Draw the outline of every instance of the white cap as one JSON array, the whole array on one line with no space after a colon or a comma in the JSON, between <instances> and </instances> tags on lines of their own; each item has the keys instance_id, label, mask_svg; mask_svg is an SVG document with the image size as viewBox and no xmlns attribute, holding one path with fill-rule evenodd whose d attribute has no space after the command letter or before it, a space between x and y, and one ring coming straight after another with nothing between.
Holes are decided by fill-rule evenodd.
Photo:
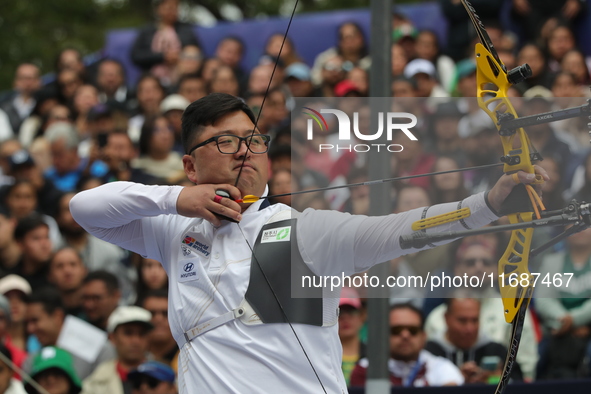
<instances>
[{"instance_id":1,"label":"white cap","mask_svg":"<svg viewBox=\"0 0 591 394\"><path fill-rule=\"evenodd\" d=\"M0 280L0 294L4 295L10 291L16 290L20 291L26 295L31 294L32 290L30 285L27 280L26 280L20 276L13 274L6 276Z\"/></svg>"},{"instance_id":2,"label":"white cap","mask_svg":"<svg viewBox=\"0 0 591 394\"><path fill-rule=\"evenodd\" d=\"M467 138L473 136L475 136L481 132L487 130L497 130L495 125L488 115L483 111L479 111L464 116L458 123L458 135L462 138Z\"/></svg>"},{"instance_id":3,"label":"white cap","mask_svg":"<svg viewBox=\"0 0 591 394\"><path fill-rule=\"evenodd\" d=\"M423 73L428 75L434 78L436 75L436 71L435 67L432 62L425 59L415 59L407 64L404 70L404 76L409 79L414 77L416 74Z\"/></svg>"},{"instance_id":4,"label":"white cap","mask_svg":"<svg viewBox=\"0 0 591 394\"><path fill-rule=\"evenodd\" d=\"M114 332L117 327L124 324L133 323L141 323L152 329L153 327L151 320L152 316L150 312L143 308L135 306L118 306L113 312L108 319L107 330L110 333Z\"/></svg>"},{"instance_id":5,"label":"white cap","mask_svg":"<svg viewBox=\"0 0 591 394\"><path fill-rule=\"evenodd\" d=\"M162 114L164 114L169 111L174 110L178 110L183 111L191 104L186 98L181 95L177 94L172 94L168 96L161 102L160 107Z\"/></svg>"}]
</instances>

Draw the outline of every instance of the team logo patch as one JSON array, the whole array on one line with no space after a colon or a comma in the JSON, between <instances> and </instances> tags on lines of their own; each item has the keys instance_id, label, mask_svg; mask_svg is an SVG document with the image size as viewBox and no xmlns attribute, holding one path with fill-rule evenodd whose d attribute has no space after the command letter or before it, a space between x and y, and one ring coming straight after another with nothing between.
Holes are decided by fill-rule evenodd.
<instances>
[{"instance_id":1,"label":"team logo patch","mask_svg":"<svg viewBox=\"0 0 591 394\"><path fill-rule=\"evenodd\" d=\"M279 242L286 241L290 241L291 230L291 226L284 227L268 230L263 231L261 239L261 243Z\"/></svg>"},{"instance_id":2,"label":"team logo patch","mask_svg":"<svg viewBox=\"0 0 591 394\"><path fill-rule=\"evenodd\" d=\"M208 258L211 252L209 250L210 246L205 244L201 243L194 238L189 236L185 236L181 243L181 249L185 257L191 254L193 250L194 250Z\"/></svg>"}]
</instances>

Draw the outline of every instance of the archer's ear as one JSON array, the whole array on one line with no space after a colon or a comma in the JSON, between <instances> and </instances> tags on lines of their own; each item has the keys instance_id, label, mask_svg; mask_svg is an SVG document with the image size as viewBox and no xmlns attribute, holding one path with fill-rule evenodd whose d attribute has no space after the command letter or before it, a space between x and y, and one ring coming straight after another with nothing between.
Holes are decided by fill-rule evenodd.
<instances>
[{"instance_id":1,"label":"archer's ear","mask_svg":"<svg viewBox=\"0 0 591 394\"><path fill-rule=\"evenodd\" d=\"M196 184L197 184L197 175L195 169L195 161L193 157L189 155L184 155L182 159L184 170L185 173L190 181Z\"/></svg>"}]
</instances>

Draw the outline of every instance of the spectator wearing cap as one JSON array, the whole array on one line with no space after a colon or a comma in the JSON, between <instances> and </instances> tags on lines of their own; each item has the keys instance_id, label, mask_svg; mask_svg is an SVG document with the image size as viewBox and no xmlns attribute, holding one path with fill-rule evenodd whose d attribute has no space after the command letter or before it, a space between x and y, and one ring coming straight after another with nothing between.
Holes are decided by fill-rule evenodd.
<instances>
[{"instance_id":1,"label":"spectator wearing cap","mask_svg":"<svg viewBox=\"0 0 591 394\"><path fill-rule=\"evenodd\" d=\"M0 293L8 299L10 307L11 320L9 325L8 332L5 343L9 346L13 346L20 350L27 351L30 349L27 345L27 338L25 322L27 307L27 299L32 291L31 287L25 279L17 275L11 275L6 276L0 280Z\"/></svg>"},{"instance_id":2,"label":"spectator wearing cap","mask_svg":"<svg viewBox=\"0 0 591 394\"><path fill-rule=\"evenodd\" d=\"M337 97L361 97L362 94L357 86L351 80L345 79L337 84L334 89L334 95Z\"/></svg>"},{"instance_id":3,"label":"spectator wearing cap","mask_svg":"<svg viewBox=\"0 0 591 394\"><path fill-rule=\"evenodd\" d=\"M343 60L341 56L336 54L326 60L322 67L321 74L321 80L320 89L322 93L321 96L326 97L334 97L335 95L334 89L337 84L345 79L346 75L346 72L343 68Z\"/></svg>"},{"instance_id":4,"label":"spectator wearing cap","mask_svg":"<svg viewBox=\"0 0 591 394\"><path fill-rule=\"evenodd\" d=\"M117 356L114 360L107 361L98 366L92 374L83 381L83 394L122 394L129 391L130 386L129 373L139 367L146 359L148 348L148 333L153 327L151 323L151 313L144 309L136 306L119 306L109 318L108 325L109 338L115 347Z\"/></svg>"},{"instance_id":5,"label":"spectator wearing cap","mask_svg":"<svg viewBox=\"0 0 591 394\"><path fill-rule=\"evenodd\" d=\"M35 357L32 364L31 377L45 390L51 394L78 394L81 390L81 381L76 372L74 366L74 361L70 353L63 349L51 346L43 348ZM32 385L28 383L24 386L29 394L42 394Z\"/></svg>"},{"instance_id":6,"label":"spectator wearing cap","mask_svg":"<svg viewBox=\"0 0 591 394\"><path fill-rule=\"evenodd\" d=\"M66 314L59 292L51 287L43 287L34 291L30 296L27 301L26 324L28 333L35 336L39 342L43 347L52 346L57 346L58 339L63 328ZM111 343L107 341L101 348L96 359L91 362L76 355L72 354L74 361L73 365L76 372L77 376L83 379L91 374L99 364L107 360L112 360L115 356L115 351ZM32 362L39 353L31 353L23 364L23 370L30 373L32 370Z\"/></svg>"},{"instance_id":7,"label":"spectator wearing cap","mask_svg":"<svg viewBox=\"0 0 591 394\"><path fill-rule=\"evenodd\" d=\"M470 58L458 62L456 65L456 78L455 87L452 87L452 91L458 96L463 97L473 97L475 93L477 88L476 75L476 69L477 69L475 61Z\"/></svg>"},{"instance_id":8,"label":"spectator wearing cap","mask_svg":"<svg viewBox=\"0 0 591 394\"><path fill-rule=\"evenodd\" d=\"M185 109L190 103L186 98L179 94L171 94L164 99L160 105L160 110L173 130L175 139L173 150L180 154L184 154L181 138L182 126L182 115Z\"/></svg>"},{"instance_id":9,"label":"spectator wearing cap","mask_svg":"<svg viewBox=\"0 0 591 394\"><path fill-rule=\"evenodd\" d=\"M10 340L9 333L9 329L11 321L11 314L10 305L8 299L2 295L0 295L0 343L4 345L10 352L12 362L20 368L27 356L27 354L24 350L20 349L13 344ZM16 377L20 379L18 375Z\"/></svg>"},{"instance_id":10,"label":"spectator wearing cap","mask_svg":"<svg viewBox=\"0 0 591 394\"><path fill-rule=\"evenodd\" d=\"M449 93L446 91L439 85L435 67L429 60L421 59L415 59L407 64L404 70L404 77L415 80L417 85L417 97L449 97Z\"/></svg>"},{"instance_id":11,"label":"spectator wearing cap","mask_svg":"<svg viewBox=\"0 0 591 394\"><path fill-rule=\"evenodd\" d=\"M30 153L27 150L21 149L13 153L8 158L9 170L8 174L12 176L16 182L22 180L28 181L34 186L37 199L39 212L54 217L57 212L57 203L62 194L62 192L56 188L53 182L45 177L41 168L36 163ZM1 198L3 199L9 187L5 186L0 191Z\"/></svg>"},{"instance_id":12,"label":"spectator wearing cap","mask_svg":"<svg viewBox=\"0 0 591 394\"><path fill-rule=\"evenodd\" d=\"M129 375L129 379L131 383L132 390L132 394L176 394L175 379L175 372L168 365L155 361L149 361L139 365L137 369L133 370Z\"/></svg>"},{"instance_id":13,"label":"spectator wearing cap","mask_svg":"<svg viewBox=\"0 0 591 394\"><path fill-rule=\"evenodd\" d=\"M435 66L442 86L447 92L451 92L453 80L455 73L455 63L450 57L442 53L438 36L433 30L422 30L417 36L415 46L417 58L425 59L431 61Z\"/></svg>"},{"instance_id":14,"label":"spectator wearing cap","mask_svg":"<svg viewBox=\"0 0 591 394\"><path fill-rule=\"evenodd\" d=\"M4 394L26 394L25 388L21 382L14 377L14 372L12 366L7 361L13 362L11 353L4 345L0 344L0 352L2 357L0 357L0 392Z\"/></svg>"},{"instance_id":15,"label":"spectator wearing cap","mask_svg":"<svg viewBox=\"0 0 591 394\"><path fill-rule=\"evenodd\" d=\"M344 287L342 291L339 303L339 320L338 333L343 348L342 369L348 387L350 382L350 375L359 359L366 357L366 345L360 340L360 332L363 326L365 319L365 313L357 291L353 288Z\"/></svg>"},{"instance_id":16,"label":"spectator wearing cap","mask_svg":"<svg viewBox=\"0 0 591 394\"><path fill-rule=\"evenodd\" d=\"M315 91L314 86L311 81L311 72L309 67L305 64L300 62L292 63L292 64L285 69L285 81L291 92L294 97L314 97L318 96L320 92Z\"/></svg>"}]
</instances>

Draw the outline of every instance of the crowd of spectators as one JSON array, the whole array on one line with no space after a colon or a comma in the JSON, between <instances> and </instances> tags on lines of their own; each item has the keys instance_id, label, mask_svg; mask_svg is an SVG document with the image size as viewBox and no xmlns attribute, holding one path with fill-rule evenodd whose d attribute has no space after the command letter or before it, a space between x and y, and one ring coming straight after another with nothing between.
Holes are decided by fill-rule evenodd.
<instances>
[{"instance_id":1,"label":"crowd of spectators","mask_svg":"<svg viewBox=\"0 0 591 394\"><path fill-rule=\"evenodd\" d=\"M359 129L367 130L372 115L368 104L370 59L367 38L356 23L343 23L336 34L334 46L319 54L312 65L304 63L289 38L279 55L283 33L270 35L259 63L251 71L240 68L245 45L238 36L221 39L213 56L206 58L192 27L178 21L178 0L156 0L154 5L157 21L141 30L129 56L144 73L135 86L128 86L123 65L110 57L86 66L81 52L69 47L56 53L55 81L42 85L38 66L24 62L17 67L12 90L0 97L0 355L0 392L23 393L22 376L10 373L13 363L35 379L23 386L32 394L38 384L54 393L174 393L177 347L168 327L167 276L159 262L130 253L87 234L73 219L68 204L74 193L112 181L189 185L182 167L181 116L188 104L214 91L241 96L257 115L260 132L271 135L269 194L368 181L367 156L351 149L321 153L311 147L334 140L334 134L316 133L313 140L307 140L305 123L289 115L305 97L309 104L339 97L338 106L357 112ZM391 155L392 177L495 163L503 153L495 126L476 108L475 34L462 4L456 0L438 1L450 25L448 43L442 43L433 31L417 29L403 14L393 14L391 108L415 114L420 121L414 129L419 141L409 141L401 132L391 140L405 149ZM443 289L428 293L419 288L392 288L390 320L391 384L413 386L497 382L511 329L504 320L496 284L476 293L467 289ZM520 37L498 24L503 1L472 1L507 69L528 62L534 76L509 90L522 116L584 104L589 96L591 59L579 50L572 27L585 4L577 0L536 2L513 0L512 16L526 28ZM573 287L546 289L546 299L535 299L527 319L513 380L588 377L591 352L591 281L591 233L586 230L532 262L532 272L573 273ZM528 128L531 141L545 159L540 164L553 178L542 187L547 209L561 209L570 198L585 200L591 189L591 160L586 119L574 119ZM433 250L416 253L390 262L391 274L399 277L422 276L436 272L496 277L496 264L507 243L506 234L467 238ZM422 178L392 184L392 213L459 200L490 187L502 173L500 168ZM343 345L343 371L350 385L363 385L367 364L364 289L346 289L341 301L340 334ZM356 214L369 214L369 186L361 186L343 191L278 197L271 202L288 204L296 208L338 209ZM554 230L536 230L534 244L540 244L555 234ZM72 331L95 350L77 350Z\"/></svg>"}]
</instances>

